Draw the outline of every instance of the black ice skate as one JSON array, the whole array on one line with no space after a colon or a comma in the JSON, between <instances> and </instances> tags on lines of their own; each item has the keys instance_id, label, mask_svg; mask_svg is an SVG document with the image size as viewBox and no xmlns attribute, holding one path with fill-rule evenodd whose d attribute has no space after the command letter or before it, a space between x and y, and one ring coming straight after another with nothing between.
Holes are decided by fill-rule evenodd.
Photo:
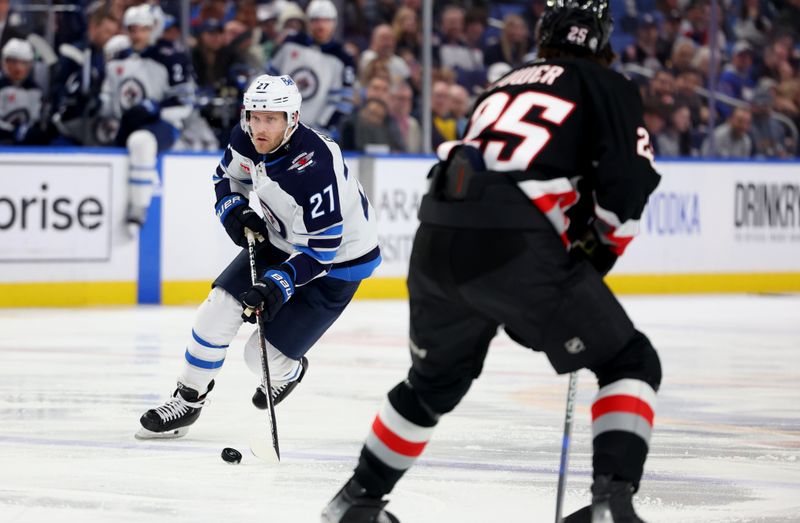
<instances>
[{"instance_id":1,"label":"black ice skate","mask_svg":"<svg viewBox=\"0 0 800 523\"><path fill-rule=\"evenodd\" d=\"M301 366L301 370L298 378L292 381L279 382L272 380L271 387L273 404L276 405L283 401L301 381L308 367L308 361L306 357L302 357L300 362ZM263 410L268 408L264 385L263 384L258 386L252 398L252 403L258 408Z\"/></svg>"},{"instance_id":2,"label":"black ice skate","mask_svg":"<svg viewBox=\"0 0 800 523\"><path fill-rule=\"evenodd\" d=\"M189 426L193 424L199 416L207 395L215 387L212 379L205 394L199 395L198 391L179 383L173 395L164 405L147 411L140 419L141 427L136 434L137 439L176 438L183 436L188 432Z\"/></svg>"},{"instance_id":3,"label":"black ice skate","mask_svg":"<svg viewBox=\"0 0 800 523\"><path fill-rule=\"evenodd\" d=\"M399 519L384 509L388 501L367 496L366 490L352 477L329 503L323 511L321 517L322 523L399 523Z\"/></svg>"},{"instance_id":4,"label":"black ice skate","mask_svg":"<svg viewBox=\"0 0 800 523\"><path fill-rule=\"evenodd\" d=\"M645 523L635 512L632 505L632 499L634 488L630 482L612 480L611 476L597 476L592 486L592 504L587 506L568 516L562 521L565 523Z\"/></svg>"}]
</instances>

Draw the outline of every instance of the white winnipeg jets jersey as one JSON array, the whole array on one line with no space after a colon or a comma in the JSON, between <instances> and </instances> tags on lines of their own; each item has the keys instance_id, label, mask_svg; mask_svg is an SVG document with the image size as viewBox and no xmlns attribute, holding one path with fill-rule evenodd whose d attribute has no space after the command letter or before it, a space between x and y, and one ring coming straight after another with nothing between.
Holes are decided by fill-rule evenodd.
<instances>
[{"instance_id":1,"label":"white winnipeg jets jersey","mask_svg":"<svg viewBox=\"0 0 800 523\"><path fill-rule=\"evenodd\" d=\"M102 89L103 115L121 118L123 113L141 103L147 98L162 105L161 118L180 130L183 121L191 111L190 101L194 93L194 84L188 58L184 52L165 41L160 41L155 45L147 48L139 54L129 49L117 55L106 64L106 74Z\"/></svg>"},{"instance_id":2,"label":"white winnipeg jets jersey","mask_svg":"<svg viewBox=\"0 0 800 523\"><path fill-rule=\"evenodd\" d=\"M355 76L355 64L351 56L345 52L342 46L334 41L317 47L308 35L301 33L289 37L284 41L273 56L269 68L273 74L288 74L295 82L303 98L302 110L300 114L301 122L316 129L327 129L337 126L341 118L352 112L352 88Z\"/></svg>"},{"instance_id":3,"label":"white winnipeg jets jersey","mask_svg":"<svg viewBox=\"0 0 800 523\"><path fill-rule=\"evenodd\" d=\"M295 270L295 282L300 285L322 275L352 281L367 278L380 262L375 214L359 182L349 171L338 146L333 140L301 124L287 144L268 156L256 152L248 135L238 125L232 132L231 139L214 176L217 199L221 200L233 193L248 195L251 190L257 194L269 232L269 242L290 255L288 261Z\"/></svg>"},{"instance_id":4,"label":"white winnipeg jets jersey","mask_svg":"<svg viewBox=\"0 0 800 523\"><path fill-rule=\"evenodd\" d=\"M7 78L0 74L0 130L11 134L19 127L23 125L29 126L39 121L41 116L42 100L42 90L29 78L17 86L10 83Z\"/></svg>"}]
</instances>

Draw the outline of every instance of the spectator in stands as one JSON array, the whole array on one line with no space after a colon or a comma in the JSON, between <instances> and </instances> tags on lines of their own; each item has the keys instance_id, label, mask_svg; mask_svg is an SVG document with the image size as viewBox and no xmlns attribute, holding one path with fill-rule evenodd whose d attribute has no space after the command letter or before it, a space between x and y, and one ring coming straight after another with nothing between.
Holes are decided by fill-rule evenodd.
<instances>
[{"instance_id":1,"label":"spectator in stands","mask_svg":"<svg viewBox=\"0 0 800 523\"><path fill-rule=\"evenodd\" d=\"M660 155L659 144L655 138L665 131L667 118L668 107L656 99L651 98L644 100L643 107L643 119L645 127L651 138L651 145L656 156Z\"/></svg>"},{"instance_id":2,"label":"spectator in stands","mask_svg":"<svg viewBox=\"0 0 800 523\"><path fill-rule=\"evenodd\" d=\"M751 70L753 62L752 48L748 42L742 40L735 44L732 51L732 55L730 63L725 66L719 78L717 86L719 92L739 100L743 100L750 95L750 90L755 86L751 74ZM725 103L721 102L717 104L717 110L723 118L727 118L732 112L731 106Z\"/></svg>"},{"instance_id":3,"label":"spectator in stands","mask_svg":"<svg viewBox=\"0 0 800 523\"><path fill-rule=\"evenodd\" d=\"M685 12L684 19L681 26L681 33L695 41L698 45L705 46L710 45L709 39L710 31L711 7L709 0L691 0ZM724 31L720 30L717 32L718 38L718 44L720 48L724 48L726 43ZM724 20L724 17L719 12L716 18L721 24Z\"/></svg>"},{"instance_id":4,"label":"spectator in stands","mask_svg":"<svg viewBox=\"0 0 800 523\"><path fill-rule=\"evenodd\" d=\"M191 51L192 62L197 78L198 87L216 90L226 83L229 64L219 60L219 53L226 43L222 23L215 19L206 19L199 27L197 31L197 44Z\"/></svg>"},{"instance_id":5,"label":"spectator in stands","mask_svg":"<svg viewBox=\"0 0 800 523\"><path fill-rule=\"evenodd\" d=\"M791 54L791 45L786 39L778 38L774 38L765 49L753 67L753 78L759 78L767 77L779 82L785 74L781 72L790 67L789 61Z\"/></svg>"},{"instance_id":6,"label":"spectator in stands","mask_svg":"<svg viewBox=\"0 0 800 523\"><path fill-rule=\"evenodd\" d=\"M66 144L74 145L78 144L94 146L110 145L114 137L113 128L104 124L98 114L100 108L99 100L101 88L105 75L105 60L104 46L120 31L120 21L99 6L90 14L88 24L88 45L86 50L76 45L62 44L59 48L60 56L53 84L53 123L60 133ZM90 69L88 77L84 78L84 69L87 58ZM83 51L88 51L88 59Z\"/></svg>"},{"instance_id":7,"label":"spectator in stands","mask_svg":"<svg viewBox=\"0 0 800 523\"><path fill-rule=\"evenodd\" d=\"M431 145L434 151L442 142L457 140L457 121L450 115L451 104L449 90L449 84L443 81L435 81L432 86L431 104L432 112L432 141Z\"/></svg>"},{"instance_id":8,"label":"spectator in stands","mask_svg":"<svg viewBox=\"0 0 800 523\"><path fill-rule=\"evenodd\" d=\"M307 19L305 13L299 5L291 1L286 1L281 4L278 21L278 25L280 29L280 34L278 39L280 44L288 35L296 33L302 33L306 31L307 27Z\"/></svg>"},{"instance_id":9,"label":"spectator in stands","mask_svg":"<svg viewBox=\"0 0 800 523\"><path fill-rule=\"evenodd\" d=\"M408 153L422 153L422 133L420 124L411 114L413 107L413 92L411 88L407 83L403 82L396 85L391 89L390 104L390 111L404 144L404 151Z\"/></svg>"},{"instance_id":10,"label":"spectator in stands","mask_svg":"<svg viewBox=\"0 0 800 523\"><path fill-rule=\"evenodd\" d=\"M697 90L701 87L702 77L700 73L693 69L688 69L679 73L675 81L675 101L676 105L683 105L689 108L691 116L692 126L698 129L702 128L708 120L708 107L703 98L698 94Z\"/></svg>"},{"instance_id":11,"label":"spectator in stands","mask_svg":"<svg viewBox=\"0 0 800 523\"><path fill-rule=\"evenodd\" d=\"M656 55L660 62L666 64L673 52L675 43L681 36L681 29L682 17L679 9L676 8L663 12L664 19L661 31L661 35L658 41Z\"/></svg>"},{"instance_id":12,"label":"spectator in stands","mask_svg":"<svg viewBox=\"0 0 800 523\"><path fill-rule=\"evenodd\" d=\"M457 138L462 138L467 127L471 101L468 91L462 86L458 84L453 84L449 86L448 94L450 99L450 115L456 122L456 130Z\"/></svg>"},{"instance_id":13,"label":"spectator in stands","mask_svg":"<svg viewBox=\"0 0 800 523\"><path fill-rule=\"evenodd\" d=\"M649 88L649 97L656 99L661 105L669 106L674 103L675 82L675 78L670 71L663 69L657 71L652 78Z\"/></svg>"},{"instance_id":14,"label":"spectator in stands","mask_svg":"<svg viewBox=\"0 0 800 523\"><path fill-rule=\"evenodd\" d=\"M342 132L341 144L343 149L371 153L403 152L404 144L398 139L398 135L394 132L387 105L382 100L368 98L358 112L355 119L351 119L345 123Z\"/></svg>"},{"instance_id":15,"label":"spectator in stands","mask_svg":"<svg viewBox=\"0 0 800 523\"><path fill-rule=\"evenodd\" d=\"M754 150L754 156L760 158L785 158L791 155L795 148L784 126L774 115L772 107L774 99L771 89L764 87L760 87L754 91L751 101L752 121L750 133L753 140Z\"/></svg>"},{"instance_id":16,"label":"spectator in stands","mask_svg":"<svg viewBox=\"0 0 800 523\"><path fill-rule=\"evenodd\" d=\"M407 51L414 57L421 57L422 53L422 37L417 15L413 10L407 7L399 7L396 12L392 24L396 42L396 53L401 56Z\"/></svg>"},{"instance_id":17,"label":"spectator in stands","mask_svg":"<svg viewBox=\"0 0 800 523\"><path fill-rule=\"evenodd\" d=\"M692 63L697 47L695 43L691 39L684 37L679 37L674 43L672 51L668 61L668 66L673 75L677 75L684 71L692 68Z\"/></svg>"},{"instance_id":18,"label":"spectator in stands","mask_svg":"<svg viewBox=\"0 0 800 523\"><path fill-rule=\"evenodd\" d=\"M485 85L485 70L482 50L478 48L471 48L464 39L465 25L465 11L462 7L455 5L448 5L442 10L438 45L434 51L434 60L441 67L447 68L456 72L457 81L470 90L476 85Z\"/></svg>"},{"instance_id":19,"label":"spectator in stands","mask_svg":"<svg viewBox=\"0 0 800 523\"><path fill-rule=\"evenodd\" d=\"M42 108L42 89L31 79L31 72L34 59L33 47L28 41L16 38L11 38L5 43L0 54L0 60L2 64L0 78L0 144L29 144L40 143L38 129Z\"/></svg>"},{"instance_id":20,"label":"spectator in stands","mask_svg":"<svg viewBox=\"0 0 800 523\"><path fill-rule=\"evenodd\" d=\"M488 46L484 54L484 64L487 68L498 62L503 62L508 64L515 68L523 64L530 49L530 37L529 32L524 20L521 16L514 14L509 14L504 18L502 31L500 37L495 43Z\"/></svg>"},{"instance_id":21,"label":"spectator in stands","mask_svg":"<svg viewBox=\"0 0 800 523\"><path fill-rule=\"evenodd\" d=\"M783 5L775 20L775 26L781 31L791 35L795 41L800 40L800 0L787 0L782 3Z\"/></svg>"},{"instance_id":22,"label":"spectator in stands","mask_svg":"<svg viewBox=\"0 0 800 523\"><path fill-rule=\"evenodd\" d=\"M464 24L464 40L467 46L472 49L483 50L486 46L485 36L487 25L487 14L483 9L477 8L472 8L465 13Z\"/></svg>"},{"instance_id":23,"label":"spectator in stands","mask_svg":"<svg viewBox=\"0 0 800 523\"><path fill-rule=\"evenodd\" d=\"M273 4L260 4L257 8L257 13L258 27L254 34L254 40L260 48L259 58L264 63L271 58L278 44L279 31L278 26L278 12L277 7Z\"/></svg>"},{"instance_id":24,"label":"spectator in stands","mask_svg":"<svg viewBox=\"0 0 800 523\"><path fill-rule=\"evenodd\" d=\"M625 49L622 55L622 59L623 63L634 63L652 70L658 70L663 67L657 56L659 37L659 33L657 20L652 14L646 13L640 17L637 25L636 34L636 41Z\"/></svg>"},{"instance_id":25,"label":"spectator in stands","mask_svg":"<svg viewBox=\"0 0 800 523\"><path fill-rule=\"evenodd\" d=\"M765 45L767 36L770 32L772 28L772 23L769 17L764 13L761 0L743 0L733 26L733 32L737 40L743 40L749 42L754 48L761 48Z\"/></svg>"},{"instance_id":26,"label":"spectator in stands","mask_svg":"<svg viewBox=\"0 0 800 523\"><path fill-rule=\"evenodd\" d=\"M694 134L692 131L690 108L685 105L676 105L671 110L669 117L669 122L665 129L655 137L656 149L661 157L684 157L697 156L698 151Z\"/></svg>"},{"instance_id":27,"label":"spectator in stands","mask_svg":"<svg viewBox=\"0 0 800 523\"><path fill-rule=\"evenodd\" d=\"M339 134L345 140L344 134L348 132L348 144L352 145L354 138L353 130L357 124L359 110L363 107L367 100L379 100L388 108L391 103L391 97L390 93L392 86L388 75L376 74L368 81L363 93L359 93L355 100L358 105L357 109L340 123ZM389 114L389 124L391 127L394 123ZM403 142L398 133L398 142ZM378 112L373 107L373 113Z\"/></svg>"},{"instance_id":28,"label":"spectator in stands","mask_svg":"<svg viewBox=\"0 0 800 523\"><path fill-rule=\"evenodd\" d=\"M10 15L10 0L0 0L0 49L2 49L8 41L12 38L24 39L27 35L28 31L20 25L12 22Z\"/></svg>"},{"instance_id":29,"label":"spectator in stands","mask_svg":"<svg viewBox=\"0 0 800 523\"><path fill-rule=\"evenodd\" d=\"M737 107L726 122L716 128L713 132L714 147L712 152L710 136L702 143L702 157L734 158L746 159L751 157L753 152L753 144L749 134L752 117L750 109L746 107Z\"/></svg>"},{"instance_id":30,"label":"spectator in stands","mask_svg":"<svg viewBox=\"0 0 800 523\"><path fill-rule=\"evenodd\" d=\"M405 60L396 54L396 38L392 27L386 24L381 24L374 28L369 49L365 50L360 57L359 70L364 71L374 59L380 58L387 61L392 84L405 81L410 77L410 71L408 65Z\"/></svg>"}]
</instances>

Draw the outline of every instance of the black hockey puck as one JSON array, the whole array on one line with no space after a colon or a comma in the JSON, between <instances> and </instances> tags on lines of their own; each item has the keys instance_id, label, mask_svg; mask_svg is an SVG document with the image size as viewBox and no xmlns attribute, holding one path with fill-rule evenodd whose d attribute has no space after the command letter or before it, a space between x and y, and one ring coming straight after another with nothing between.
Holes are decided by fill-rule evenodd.
<instances>
[{"instance_id":1,"label":"black hockey puck","mask_svg":"<svg viewBox=\"0 0 800 523\"><path fill-rule=\"evenodd\" d=\"M230 464L239 464L242 459L242 454L237 450L233 448L227 448L227 447L222 450L221 456L224 461Z\"/></svg>"}]
</instances>

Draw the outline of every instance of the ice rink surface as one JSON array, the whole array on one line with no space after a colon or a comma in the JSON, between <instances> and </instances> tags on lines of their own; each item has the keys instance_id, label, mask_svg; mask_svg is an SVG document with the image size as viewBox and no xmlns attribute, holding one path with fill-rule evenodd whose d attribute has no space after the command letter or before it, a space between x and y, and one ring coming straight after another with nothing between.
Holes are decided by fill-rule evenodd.
<instances>
[{"instance_id":1,"label":"ice rink surface","mask_svg":"<svg viewBox=\"0 0 800 523\"><path fill-rule=\"evenodd\" d=\"M362 442L385 392L404 377L409 360L406 347L407 311L404 302L357 301L309 354L310 368L303 382L276 411L284 460L277 466L258 460L246 449L250 434L268 431L265 414L251 407L250 397L258 380L246 368L240 351L252 327L245 324L231 348L210 400L186 439L144 442L133 439L140 414L172 393L194 317L194 308L154 307L65 309L0 309L0 522L167 522L317 522L319 511L349 475ZM636 503L640 513L648 522L800 522L800 296L709 296L703 297L625 297L622 303L659 350L664 370L650 457ZM483 373L459 408L442 420L418 465L400 482L388 505L404 523L552 522L567 379L554 375L543 355L518 347L502 334L494 342ZM581 372L566 505L567 513L589 502L591 440L588 409L596 388L592 374ZM224 464L219 451L229 445L245 453L240 466Z\"/></svg>"}]
</instances>

